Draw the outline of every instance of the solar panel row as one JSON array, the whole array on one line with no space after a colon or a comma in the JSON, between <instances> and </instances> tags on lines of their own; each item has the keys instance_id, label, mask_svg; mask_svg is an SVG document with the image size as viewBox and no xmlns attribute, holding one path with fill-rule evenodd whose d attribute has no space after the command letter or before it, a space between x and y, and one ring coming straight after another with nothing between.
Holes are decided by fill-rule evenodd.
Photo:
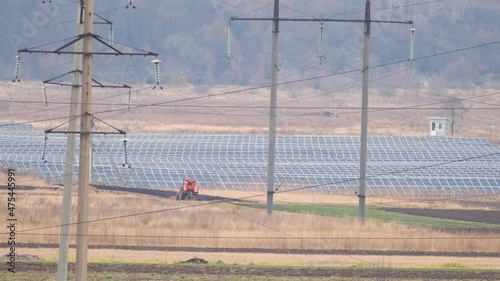
<instances>
[{"instance_id":1,"label":"solar panel row","mask_svg":"<svg viewBox=\"0 0 500 281\"><path fill-rule=\"evenodd\" d=\"M0 121L0 130L3 131L33 131L33 127L31 124L17 123L9 121Z\"/></svg>"},{"instance_id":2,"label":"solar panel row","mask_svg":"<svg viewBox=\"0 0 500 281\"><path fill-rule=\"evenodd\" d=\"M203 188L265 190L267 179L267 152L268 140L266 135L199 135L135 134L127 137L128 162L132 168L124 167L125 158L122 138L118 136L95 136L93 143L93 182L139 188L166 187L177 187L185 177L195 177ZM454 192L500 193L500 146L489 144L485 139L469 138L403 137L374 136L369 138L367 189L369 193L405 193ZM275 176L276 187L282 189L305 188L316 192L352 193L357 189L359 172L359 136L287 136L279 135L277 139L276 171ZM51 134L45 149L46 163L41 160L44 149L44 134L40 132L19 131L14 134L0 131L0 164L24 170L34 175L58 182L62 182L64 170L66 135Z\"/></svg>"}]
</instances>

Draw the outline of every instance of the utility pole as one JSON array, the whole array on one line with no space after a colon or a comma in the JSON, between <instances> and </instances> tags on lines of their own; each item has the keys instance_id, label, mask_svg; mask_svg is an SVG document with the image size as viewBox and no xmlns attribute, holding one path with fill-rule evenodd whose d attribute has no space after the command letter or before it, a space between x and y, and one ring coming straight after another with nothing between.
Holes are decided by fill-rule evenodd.
<instances>
[{"instance_id":1,"label":"utility pole","mask_svg":"<svg viewBox=\"0 0 500 281\"><path fill-rule=\"evenodd\" d=\"M64 178L63 201L61 209L61 225L58 261L57 276L56 274L57 281L67 281L69 235L69 231L71 219L71 207L72 197L73 177L75 157L76 137L75 133L69 133L67 139L66 164L65 162ZM73 74L70 100L69 121L68 127L69 131L76 131L77 123L77 103L79 95L81 80L81 74L76 70L80 70L81 64L81 55L75 54L73 58ZM81 5L77 5L76 37L83 33L83 23L80 18L82 8ZM75 52L82 52L82 46L81 41L75 43L74 48Z\"/></svg>"},{"instance_id":2,"label":"utility pole","mask_svg":"<svg viewBox=\"0 0 500 281\"><path fill-rule=\"evenodd\" d=\"M71 147L70 135L80 134L79 182L78 193L76 272L76 281L83 281L87 279L88 225L88 194L91 172L91 134L118 134L125 135L125 132L111 125L92 115L92 93L93 81L101 88L128 88L130 93L130 86L125 85L117 86L104 85L93 79L92 70L92 60L94 55L131 56L151 56L158 57L157 53L144 51L136 52L123 52L109 44L99 36L93 33L94 27L94 0L79 0L80 9L79 24L83 23L83 33L77 29L77 35L73 40L54 50L40 50L33 48L19 49L16 58L16 76L13 82L20 82L19 75L21 53L58 54L56 55L69 54L74 55L74 70L50 80L44 81L44 84L57 84L63 86L72 86L72 92L70 110L70 116L73 120L74 125L70 119L70 130L64 131L54 130L62 125L45 131L47 140L47 133L59 133L68 134L68 148ZM64 196L61 233L60 262L58 266L58 280L65 280L67 265L67 240L63 239L69 231L63 227L68 225L70 211L72 176L74 164L69 163L75 159L71 154L74 149L68 149L67 154L68 160L65 167L65 183ZM92 132L92 122L93 118L116 130L111 132ZM71 128L76 127L76 107L79 87L81 87L81 104L80 131ZM54 83L50 81L71 73L75 74L71 84ZM95 39L110 50L93 52L93 45ZM83 56L82 63L82 70L76 69L80 62L79 56ZM75 51L64 50L75 43ZM80 72L82 77L82 83L78 86L79 76ZM113 43L112 38L108 42Z\"/></svg>"},{"instance_id":3,"label":"utility pole","mask_svg":"<svg viewBox=\"0 0 500 281\"><path fill-rule=\"evenodd\" d=\"M12 113L13 110L12 97L10 99L9 106L10 118L10 122L13 122L13 118Z\"/></svg>"},{"instance_id":4,"label":"utility pole","mask_svg":"<svg viewBox=\"0 0 500 281\"><path fill-rule=\"evenodd\" d=\"M452 110L451 127L451 135L453 138L454 134L455 120L455 118L456 104L457 100L454 100L452 103Z\"/></svg>"},{"instance_id":5,"label":"utility pole","mask_svg":"<svg viewBox=\"0 0 500 281\"><path fill-rule=\"evenodd\" d=\"M52 126L53 120L53 113L52 106L49 106L49 114L50 126Z\"/></svg>"},{"instance_id":6,"label":"utility pole","mask_svg":"<svg viewBox=\"0 0 500 281\"><path fill-rule=\"evenodd\" d=\"M93 38L88 36L83 39L82 89L81 96L80 148L79 165L78 207L77 220L77 238L76 261L76 281L87 281L87 259L88 245L88 208L89 204L88 200L89 196L88 194L90 179L91 127L91 117L90 113L92 109L91 105L92 97L92 66ZM93 34L94 12L94 0L85 0L84 13L84 34Z\"/></svg>"},{"instance_id":7,"label":"utility pole","mask_svg":"<svg viewBox=\"0 0 500 281\"><path fill-rule=\"evenodd\" d=\"M358 191L359 205L359 218L363 224L365 217L366 185L367 147L368 121L368 103L369 81L369 70L370 48L370 27L371 13L370 0L367 0L365 8L364 38L363 57L362 94L362 107L361 130L360 166L359 193Z\"/></svg>"},{"instance_id":8,"label":"utility pole","mask_svg":"<svg viewBox=\"0 0 500 281\"><path fill-rule=\"evenodd\" d=\"M278 67L279 24L279 0L274 0L274 15L273 19L272 42L272 79L270 105L269 139L268 158L268 168L267 191L267 211L268 215L271 215L273 211L274 182L275 158L276 130L277 98Z\"/></svg>"},{"instance_id":9,"label":"utility pole","mask_svg":"<svg viewBox=\"0 0 500 281\"><path fill-rule=\"evenodd\" d=\"M229 21L273 21L274 25L273 36L273 76L276 70L275 54L277 57L277 50L274 44L274 39L276 36L276 47L277 49L277 37L279 21L300 22L319 22L323 25L324 22L365 23L364 39L363 68L362 105L361 148L360 167L359 208L361 221L364 220L366 176L366 163L368 118L369 64L370 40L370 26L371 22L380 23L407 24L413 25L413 21L398 21L372 20L370 16L370 1L366 0L365 19L361 20L351 19L315 18L279 18L279 0L275 0L274 5L274 16L271 18L253 18L231 17ZM272 201L274 190L273 186L274 176L274 163L275 141L275 129L271 130L275 124L276 105L273 100L273 95L271 95L271 116L269 148L267 202L268 213L272 213ZM413 63L413 37L415 29L411 28L412 44L410 54L410 63ZM277 81L273 80L271 87L271 93L275 90Z\"/></svg>"},{"instance_id":10,"label":"utility pole","mask_svg":"<svg viewBox=\"0 0 500 281\"><path fill-rule=\"evenodd\" d=\"M337 98L335 95L334 100L334 105L333 122L333 130L332 134L335 135L336 131L336 125L337 109Z\"/></svg>"}]
</instances>

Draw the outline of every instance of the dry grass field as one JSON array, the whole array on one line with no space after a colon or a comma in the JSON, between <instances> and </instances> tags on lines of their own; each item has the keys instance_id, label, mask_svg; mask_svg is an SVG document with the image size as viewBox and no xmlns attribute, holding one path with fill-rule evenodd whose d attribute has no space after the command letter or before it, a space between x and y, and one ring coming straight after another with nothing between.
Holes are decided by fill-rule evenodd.
<instances>
[{"instance_id":1,"label":"dry grass field","mask_svg":"<svg viewBox=\"0 0 500 281\"><path fill-rule=\"evenodd\" d=\"M263 210L230 203L213 203L201 201L177 201L173 198L167 198L123 192L100 190L92 188L90 195L89 227L90 245L168 246L179 247L252 248L371 250L392 251L478 252L500 252L500 240L482 240L481 237L491 237L491 233L473 233L474 239L462 239L471 237L470 231L455 231L451 232L409 226L397 223L377 220L369 220L363 225L354 217L325 216L309 213L295 213L275 211L271 217ZM50 188L18 189L16 203L16 215L18 219L18 235L23 243L58 243L62 192L61 186ZM276 203L310 203L338 205L356 205L357 197L312 194L308 193L291 194L276 194ZM426 208L456 208L462 206L457 203L445 204L446 200L440 201L411 200L400 197L368 197L368 204L375 206ZM241 198L250 196L248 192L203 190L208 195L214 195L230 198ZM17 180L19 185L36 182L36 180L20 176ZM76 220L76 190L73 199L73 209L72 220ZM251 198L254 202L262 201L266 196ZM70 233L76 233L76 226L72 225ZM5 219L6 213L2 212L0 219ZM71 242L75 244L75 237L71 236ZM4 195L1 200L2 205L6 199Z\"/></svg>"},{"instance_id":2,"label":"dry grass field","mask_svg":"<svg viewBox=\"0 0 500 281\"><path fill-rule=\"evenodd\" d=\"M149 85L134 85L134 91L130 97L130 108L128 91L95 89L93 111L96 116L130 133L151 132L160 133L241 133L266 134L268 130L269 114L269 92L267 88L248 90L252 86L226 86L198 87L187 84L171 84L161 91L152 89ZM428 116L451 116L452 106L443 102L450 99L433 95L434 92L456 98L470 98L474 96L485 96L472 101L464 100L462 104L456 105L455 136L484 137L495 143L499 143L498 126L498 113L493 109L480 109L488 104L499 104L500 97L495 89L466 91L450 89L431 89L423 88L416 92L404 90L388 89L374 85L370 95L370 105L373 109L370 115L369 133L374 135L428 136ZM279 91L277 129L277 134L297 134L328 135L334 132L333 112L337 112L335 120L335 134L344 135L358 135L360 128L360 89L354 88L350 91L342 87L328 91L320 91L307 87L298 87L291 89L282 86ZM0 99L8 100L12 96L17 97L12 104L12 120L32 123L37 128L45 130L66 122L68 113L68 88L50 85L47 89L48 106L45 105L41 84L27 81L21 83L3 84L0 89ZM3 103L1 109L6 112L4 120L8 117L10 103ZM109 129L103 124L96 122L96 129ZM411 107L418 104L434 104L431 106L423 106ZM337 107L333 105L337 96ZM464 110L464 107L475 109Z\"/></svg>"},{"instance_id":3,"label":"dry grass field","mask_svg":"<svg viewBox=\"0 0 500 281\"><path fill-rule=\"evenodd\" d=\"M473 269L500 269L499 257L466 257L463 253L494 254L500 252L500 241L497 228L492 231L472 227L468 228L448 229L403 223L389 219L369 219L363 224L354 216L308 212L276 211L269 217L265 210L256 206L265 202L265 193L233 191L203 190L201 194L226 198L252 198L243 203L192 201L177 201L173 198L91 188L90 194L89 261L111 263L134 262L154 264L175 263L200 254L212 263L259 265L329 266L398 268L403 267ZM199 87L180 83L166 86L164 91L152 90L150 86L135 85L129 108L127 91L95 89L93 111L96 116L129 133L211 133L266 134L268 130L269 89L243 91L246 87L217 86ZM280 86L277 134L325 135L334 134L332 113L336 110L335 135L358 135L360 124L360 94L358 89L334 89L328 92L299 87L292 89ZM451 116L451 106L439 103L448 99L431 95L438 93L458 98L494 94L497 90L468 91L424 88L419 91L393 90L374 87L370 95L370 108L384 108L370 112L369 134L377 135L427 136L429 116ZM26 244L59 244L60 211L62 200L62 188L38 179L19 174L16 178L19 187L16 192L17 241ZM14 102L0 104L5 119L31 123L36 129L47 130L68 121L68 89L50 86L47 90L49 106L45 106L41 84L29 82L1 84L0 99L7 100L15 95ZM456 197L432 194L417 196L367 196L368 207L406 208L452 210L498 210L499 196ZM121 250L91 248L95 246L171 247L305 250L390 251L405 252L409 255L346 255L243 253L225 253ZM498 112L490 109L464 110L457 109L455 136L483 137L494 143L500 143L498 132ZM284 206L313 205L356 207L359 199L353 195L331 195L308 193L276 193L275 204ZM38 256L46 261L56 261L57 248L42 249L21 247L18 254ZM500 103L499 94L477 99L481 104L465 101L459 107L478 108ZM395 109L404 106L437 103L434 109ZM452 253L448 256L409 256L414 252ZM72 221L76 220L77 192L74 188ZM76 225L72 224L70 243L75 244ZM136 280L113 274L108 280ZM96 130L110 130L105 125L96 122ZM335 97L343 101L338 109L333 106ZM5 207L7 195L1 195L0 204ZM6 221L7 212L0 212L0 220ZM27 280L31 280L41 270L34 270ZM188 280L205 280L201 274ZM184 273L180 275L173 280L186 280ZM148 275L145 280L163 280L161 276L156 279ZM70 260L74 262L74 250L70 250ZM0 182L7 182L2 171ZM6 242L6 234L1 234L0 239ZM264 278L247 280L278 280ZM210 280L234 280L230 279L205 279Z\"/></svg>"},{"instance_id":4,"label":"dry grass field","mask_svg":"<svg viewBox=\"0 0 500 281\"><path fill-rule=\"evenodd\" d=\"M265 193L236 191L202 190L202 195L228 198L227 202L213 201L178 201L170 197L91 188L90 196L89 249L88 256L90 271L89 280L319 280L367 281L390 280L406 280L415 273L437 280L492 280L487 276L499 276L495 270L500 270L500 239L490 239L498 235L499 230L482 232L474 229L451 230L411 226L396 222L369 219L362 225L356 217L344 217L333 214L296 213L277 210L269 217L264 210L249 206L265 202ZM0 280L54 280L58 251L57 247L49 246L58 244L62 187L49 185L45 181L19 174L15 176L18 186L16 192L17 242L21 243L17 249L18 261L22 265L15 277L0 272ZM428 209L450 209L499 210L498 196L456 197L430 195L426 196L368 196L368 206ZM321 206L355 206L358 199L354 196L328 195L303 192L275 194L275 205L315 204ZM207 266L187 265L182 263L194 257L210 262ZM76 219L77 192L74 187L72 221ZM75 244L76 225L72 225L70 243ZM75 248L69 250L69 263L75 263ZM336 254L321 254L318 250L341 250ZM231 199L249 198L247 202L230 203ZM69 271L69 281L74 279L74 268ZM276 250L276 252L262 253L258 249ZM0 219L5 221L6 212L0 212ZM6 204L5 196L1 196L0 204ZM1 173L0 181L5 182L5 173ZM35 244L46 244L41 249ZM424 277L411 280L429 280ZM352 278L364 274L365 278ZM7 240L3 233L0 239ZM32 256L41 259L32 261ZM212 252L209 248L219 248ZM297 250L311 251L301 253Z\"/></svg>"}]
</instances>

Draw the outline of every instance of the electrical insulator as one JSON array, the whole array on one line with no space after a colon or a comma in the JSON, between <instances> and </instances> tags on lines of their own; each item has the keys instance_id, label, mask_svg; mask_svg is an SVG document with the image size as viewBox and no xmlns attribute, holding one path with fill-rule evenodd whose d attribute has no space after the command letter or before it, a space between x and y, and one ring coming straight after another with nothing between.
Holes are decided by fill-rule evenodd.
<instances>
[{"instance_id":1,"label":"electrical insulator","mask_svg":"<svg viewBox=\"0 0 500 281\"><path fill-rule=\"evenodd\" d=\"M21 82L19 77L20 73L20 69L21 61L22 57L21 57L20 53L16 56L15 73L15 78L11 81L14 82Z\"/></svg>"},{"instance_id":2,"label":"electrical insulator","mask_svg":"<svg viewBox=\"0 0 500 281\"><path fill-rule=\"evenodd\" d=\"M46 163L47 163L46 156L46 152L48 139L48 135L46 132L45 136L43 149L42 154L42 160Z\"/></svg>"},{"instance_id":3,"label":"electrical insulator","mask_svg":"<svg viewBox=\"0 0 500 281\"><path fill-rule=\"evenodd\" d=\"M321 22L320 27L320 39L319 52L317 56L319 59L319 64L322 65L322 61L325 56L323 54L323 31L324 27L323 22Z\"/></svg>"},{"instance_id":4,"label":"electrical insulator","mask_svg":"<svg viewBox=\"0 0 500 281\"><path fill-rule=\"evenodd\" d=\"M128 97L128 111L130 111L131 101L131 95L132 91L131 93L131 88L129 88Z\"/></svg>"},{"instance_id":5,"label":"electrical insulator","mask_svg":"<svg viewBox=\"0 0 500 281\"><path fill-rule=\"evenodd\" d=\"M131 166L128 162L128 158L127 145L128 142L126 138L125 137L123 141L124 149L124 154L125 160L122 166L125 167L131 168Z\"/></svg>"},{"instance_id":6,"label":"electrical insulator","mask_svg":"<svg viewBox=\"0 0 500 281\"><path fill-rule=\"evenodd\" d=\"M155 89L158 87L163 90L163 88L160 84L160 66L161 60L157 59L156 59L151 62L154 64L154 70L155 86L152 88Z\"/></svg>"},{"instance_id":7,"label":"electrical insulator","mask_svg":"<svg viewBox=\"0 0 500 281\"><path fill-rule=\"evenodd\" d=\"M232 50L231 33L231 21L230 19L228 26L228 35L227 50L227 54L226 52L225 56L227 59L227 64L229 65L231 62L232 54Z\"/></svg>"},{"instance_id":8,"label":"electrical insulator","mask_svg":"<svg viewBox=\"0 0 500 281\"><path fill-rule=\"evenodd\" d=\"M411 38L410 55L410 64L412 67L414 60L414 47L415 39L414 37L416 29L413 27L410 29L411 33Z\"/></svg>"},{"instance_id":9,"label":"electrical insulator","mask_svg":"<svg viewBox=\"0 0 500 281\"><path fill-rule=\"evenodd\" d=\"M130 7L134 9L136 9L136 7L133 3L133 0L128 0L129 4L126 6L126 10L127 9Z\"/></svg>"},{"instance_id":10,"label":"electrical insulator","mask_svg":"<svg viewBox=\"0 0 500 281\"><path fill-rule=\"evenodd\" d=\"M114 37L113 24L110 24L109 35L109 42L110 46L113 46Z\"/></svg>"},{"instance_id":11,"label":"electrical insulator","mask_svg":"<svg viewBox=\"0 0 500 281\"><path fill-rule=\"evenodd\" d=\"M44 97L45 106L48 107L48 103L47 90L46 85L47 84L43 83L43 87Z\"/></svg>"}]
</instances>

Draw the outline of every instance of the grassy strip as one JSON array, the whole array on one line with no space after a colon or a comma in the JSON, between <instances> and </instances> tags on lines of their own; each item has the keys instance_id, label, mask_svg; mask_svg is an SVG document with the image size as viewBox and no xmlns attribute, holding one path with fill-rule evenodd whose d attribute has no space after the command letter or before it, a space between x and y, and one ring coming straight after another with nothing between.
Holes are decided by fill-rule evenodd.
<instances>
[{"instance_id":1,"label":"grassy strip","mask_svg":"<svg viewBox=\"0 0 500 281\"><path fill-rule=\"evenodd\" d=\"M474 222L445 219L403 214L392 212L384 211L374 207L367 207L366 212L366 218L384 223L385 222L393 222L407 225L433 228L440 229L500 229L499 225ZM326 216L351 217L358 217L358 206L344 205L330 205L296 204L274 204L274 210L295 213L305 213ZM240 204L243 206L262 209L266 208L266 204Z\"/></svg>"}]
</instances>

